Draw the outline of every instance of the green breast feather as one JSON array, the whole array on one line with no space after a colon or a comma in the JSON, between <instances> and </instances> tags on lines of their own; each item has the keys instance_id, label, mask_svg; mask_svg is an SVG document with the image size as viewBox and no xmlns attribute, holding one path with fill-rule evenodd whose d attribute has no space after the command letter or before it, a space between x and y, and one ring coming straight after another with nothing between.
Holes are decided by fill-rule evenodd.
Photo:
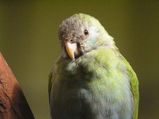
<instances>
[{"instance_id":1,"label":"green breast feather","mask_svg":"<svg viewBox=\"0 0 159 119\"><path fill-rule=\"evenodd\" d=\"M57 62L53 71L50 75L49 80L49 96L50 100L52 98L60 100L66 97L61 97L61 96L66 94L68 90L76 89L85 88L89 89L97 102L101 102L101 105L107 105L107 111L108 109L115 110L119 110L120 116L120 118L124 117L123 119L130 116L134 118L132 119L137 119L138 115L138 104L139 98L138 85L138 81L135 73L128 62L126 60L119 52L117 49L113 48L114 49L110 48L100 47L98 49L90 52L82 56L75 61L67 61L60 58ZM126 114L127 112L131 114L127 115ZM65 82L70 82L68 83Z\"/></svg>"}]
</instances>

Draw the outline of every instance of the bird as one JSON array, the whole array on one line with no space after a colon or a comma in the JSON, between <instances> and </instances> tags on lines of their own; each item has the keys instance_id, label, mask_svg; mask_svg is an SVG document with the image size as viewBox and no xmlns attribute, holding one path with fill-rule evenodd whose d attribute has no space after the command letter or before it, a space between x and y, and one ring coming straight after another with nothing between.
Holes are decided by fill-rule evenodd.
<instances>
[{"instance_id":1,"label":"bird","mask_svg":"<svg viewBox=\"0 0 159 119\"><path fill-rule=\"evenodd\" d=\"M61 53L59 57L53 67L49 76L49 83L48 87L49 97L50 111L52 119L138 119L139 97L139 82L136 74L128 62L120 52L115 43L114 38L110 35L108 33L100 22L94 17L90 15L82 13L77 13L63 20L59 27L58 33L59 39L59 43L61 47Z\"/></svg>"}]
</instances>

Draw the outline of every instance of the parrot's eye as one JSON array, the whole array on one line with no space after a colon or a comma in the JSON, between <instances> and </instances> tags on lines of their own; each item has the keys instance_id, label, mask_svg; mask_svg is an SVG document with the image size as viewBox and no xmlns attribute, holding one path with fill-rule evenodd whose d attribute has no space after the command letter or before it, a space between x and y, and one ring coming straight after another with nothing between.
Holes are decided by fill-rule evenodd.
<instances>
[{"instance_id":1,"label":"parrot's eye","mask_svg":"<svg viewBox=\"0 0 159 119\"><path fill-rule=\"evenodd\" d=\"M72 43L75 41L72 39L69 41Z\"/></svg>"},{"instance_id":2,"label":"parrot's eye","mask_svg":"<svg viewBox=\"0 0 159 119\"><path fill-rule=\"evenodd\" d=\"M87 29L85 29L84 32L85 35L87 36L89 33Z\"/></svg>"}]
</instances>

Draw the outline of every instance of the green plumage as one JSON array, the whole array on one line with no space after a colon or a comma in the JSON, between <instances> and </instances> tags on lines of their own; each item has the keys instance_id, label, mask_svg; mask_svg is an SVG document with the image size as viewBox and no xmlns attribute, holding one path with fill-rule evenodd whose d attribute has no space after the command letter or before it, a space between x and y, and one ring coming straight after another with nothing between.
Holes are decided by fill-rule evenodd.
<instances>
[{"instance_id":1,"label":"green plumage","mask_svg":"<svg viewBox=\"0 0 159 119\"><path fill-rule=\"evenodd\" d=\"M138 85L138 81L135 73L128 62L126 60L120 53L117 48L113 44L112 46L108 45L99 45L98 47L88 52L80 57L74 61L68 60L62 57L60 57L55 65L53 70L50 75L49 86L49 97L50 101L51 113L53 119L138 119L138 104L139 98Z\"/></svg>"}]
</instances>

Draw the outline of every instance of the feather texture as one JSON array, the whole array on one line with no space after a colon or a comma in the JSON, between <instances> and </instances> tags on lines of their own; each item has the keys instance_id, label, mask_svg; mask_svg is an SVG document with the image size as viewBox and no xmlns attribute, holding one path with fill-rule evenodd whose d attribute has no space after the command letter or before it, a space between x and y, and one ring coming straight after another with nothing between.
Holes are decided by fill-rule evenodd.
<instances>
[{"instance_id":1,"label":"feather texture","mask_svg":"<svg viewBox=\"0 0 159 119\"><path fill-rule=\"evenodd\" d=\"M50 75L49 86L49 94L51 113L53 119L138 119L138 102L139 98L138 85L138 81L135 73L128 62L126 60L120 53L117 48L113 47L100 46L96 49L91 51L80 57L74 61L66 60L62 57L58 60L53 71Z\"/></svg>"}]
</instances>

